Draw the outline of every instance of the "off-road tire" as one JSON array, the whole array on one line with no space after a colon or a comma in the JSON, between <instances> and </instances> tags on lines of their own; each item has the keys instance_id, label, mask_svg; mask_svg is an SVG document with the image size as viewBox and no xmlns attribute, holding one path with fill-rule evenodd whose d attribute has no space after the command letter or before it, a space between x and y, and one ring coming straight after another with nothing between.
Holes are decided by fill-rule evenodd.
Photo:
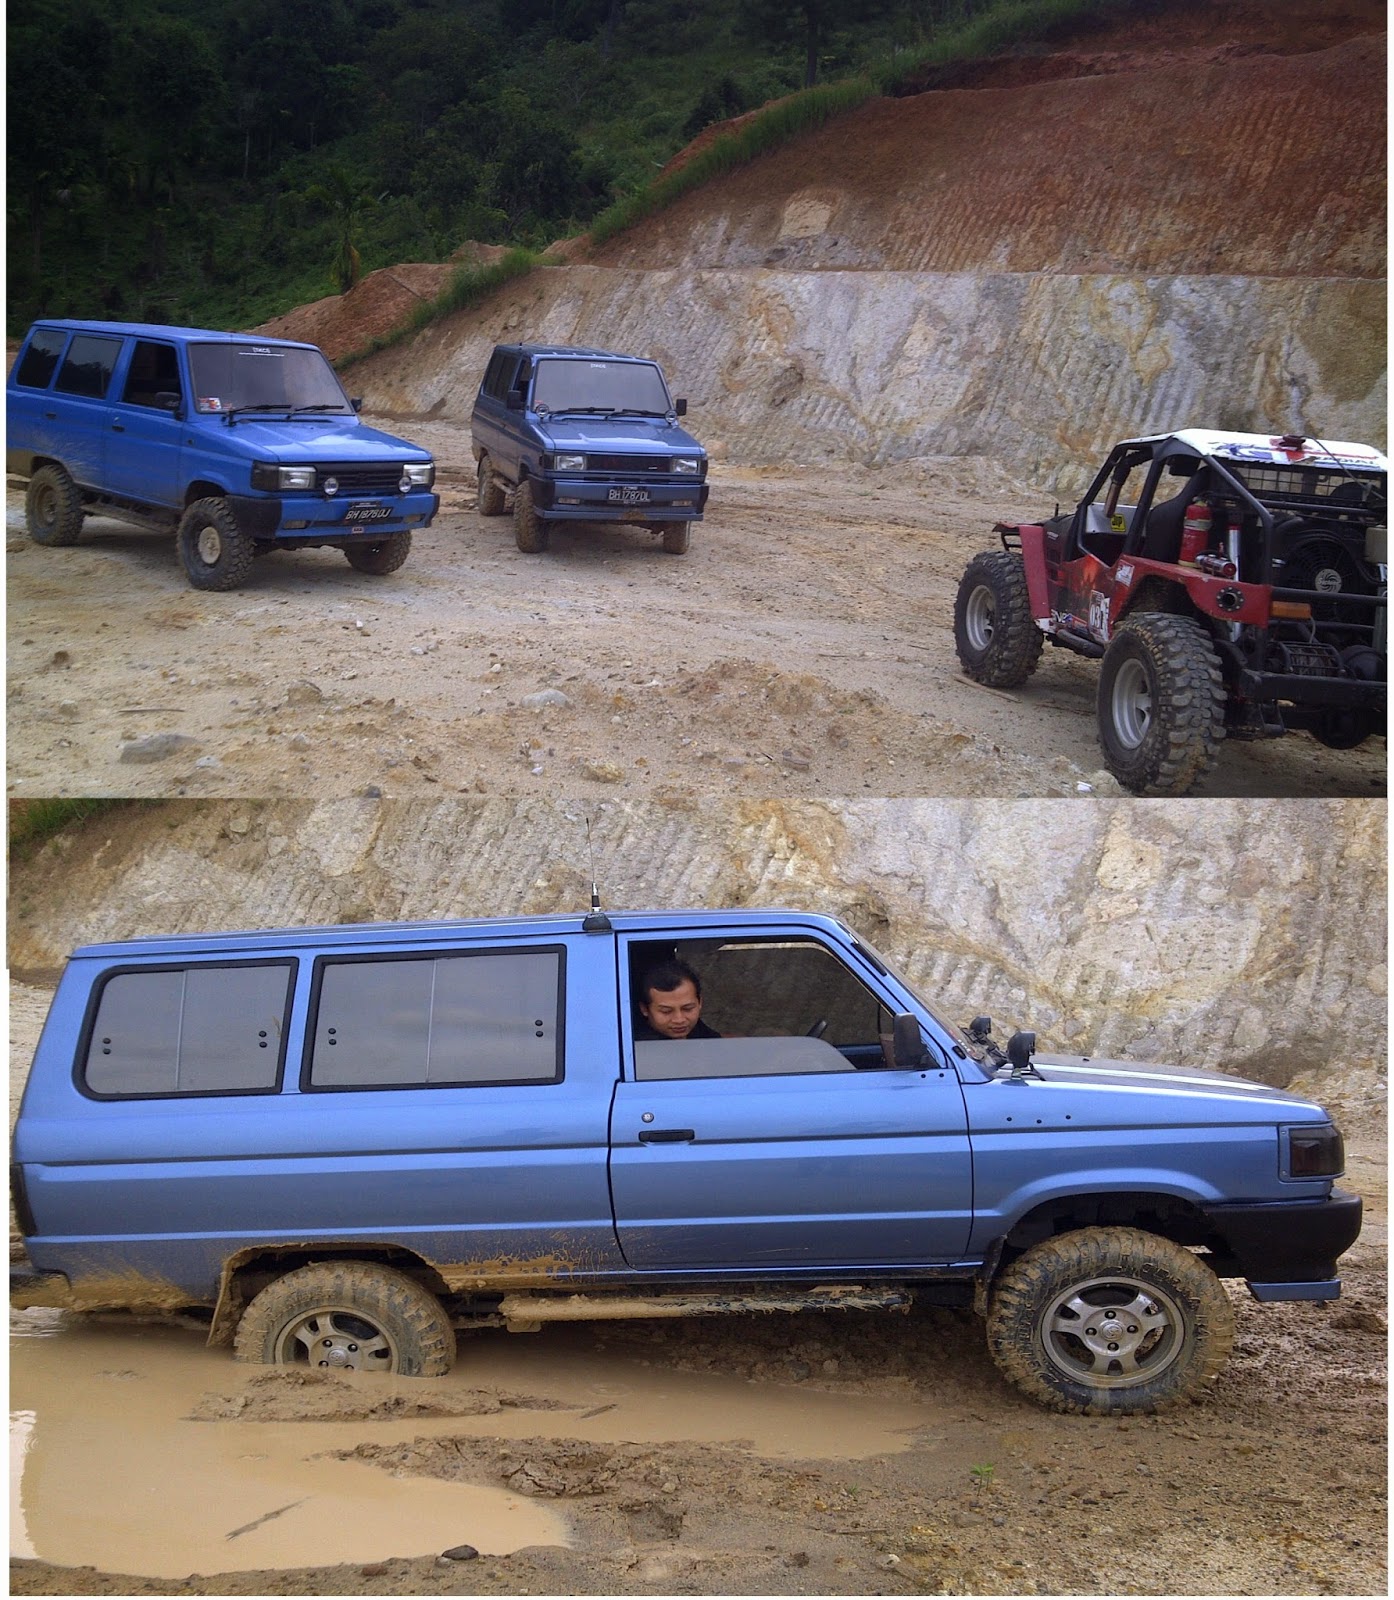
<instances>
[{"instance_id":1,"label":"off-road tire","mask_svg":"<svg viewBox=\"0 0 1394 1600\"><path fill-rule=\"evenodd\" d=\"M399 1269L356 1260L310 1264L276 1279L253 1298L243 1314L236 1333L235 1356L238 1361L271 1365L308 1366L385 1372L405 1376L440 1376L451 1370L457 1342L448 1317L438 1298Z\"/></svg>"},{"instance_id":2,"label":"off-road tire","mask_svg":"<svg viewBox=\"0 0 1394 1600\"><path fill-rule=\"evenodd\" d=\"M1325 747L1336 750L1356 749L1380 729L1381 723L1373 714L1358 708L1328 710L1319 717L1310 730L1314 738Z\"/></svg>"},{"instance_id":3,"label":"off-road tire","mask_svg":"<svg viewBox=\"0 0 1394 1600\"><path fill-rule=\"evenodd\" d=\"M691 523L686 521L661 524L662 546L665 552L672 555L683 555L687 553L690 545L690 535Z\"/></svg>"},{"instance_id":4,"label":"off-road tire","mask_svg":"<svg viewBox=\"0 0 1394 1600\"><path fill-rule=\"evenodd\" d=\"M407 560L411 549L412 535L410 530L400 530L378 541L349 544L342 547L346 559L355 570L377 576L387 575L399 569Z\"/></svg>"},{"instance_id":5,"label":"off-road tire","mask_svg":"<svg viewBox=\"0 0 1394 1600\"><path fill-rule=\"evenodd\" d=\"M1190 617L1167 613L1148 613L1129 618L1117 630L1103 657L1097 696L1098 731L1107 768L1123 787L1138 795L1182 795L1195 786L1215 764L1224 735L1225 693L1219 658L1205 629Z\"/></svg>"},{"instance_id":6,"label":"off-road tire","mask_svg":"<svg viewBox=\"0 0 1394 1600\"><path fill-rule=\"evenodd\" d=\"M255 541L239 528L232 507L221 496L194 501L186 509L179 523L177 538L180 558L190 584L201 591L229 591L238 587L248 577L255 555Z\"/></svg>"},{"instance_id":7,"label":"off-road tire","mask_svg":"<svg viewBox=\"0 0 1394 1600\"><path fill-rule=\"evenodd\" d=\"M34 543L46 547L71 546L79 541L84 516L79 489L67 470L59 464L47 464L36 469L28 483L25 508L27 532Z\"/></svg>"},{"instance_id":8,"label":"off-road tire","mask_svg":"<svg viewBox=\"0 0 1394 1600\"><path fill-rule=\"evenodd\" d=\"M517 548L524 553L541 553L547 549L550 530L547 521L538 514L535 505L531 481L525 477L519 483L514 493L513 512L513 524Z\"/></svg>"},{"instance_id":9,"label":"off-road tire","mask_svg":"<svg viewBox=\"0 0 1394 1600\"><path fill-rule=\"evenodd\" d=\"M487 455L480 455L477 468L478 497L477 508L480 516L491 517L502 515L505 511L506 501L505 491L494 482L491 464Z\"/></svg>"},{"instance_id":10,"label":"off-road tire","mask_svg":"<svg viewBox=\"0 0 1394 1600\"><path fill-rule=\"evenodd\" d=\"M954 624L956 650L966 677L991 688L1005 689L1019 686L1036 670L1043 644L1043 634L1033 621L1024 566L1020 555L1004 550L980 553L971 560L960 583L955 603Z\"/></svg>"},{"instance_id":11,"label":"off-road tire","mask_svg":"<svg viewBox=\"0 0 1394 1600\"><path fill-rule=\"evenodd\" d=\"M1041 1241L1007 1266L993 1287L987 1318L988 1349L1002 1373L1024 1394L1058 1412L1097 1414L1153 1413L1191 1399L1212 1384L1228 1357L1234 1338L1234 1314L1221 1282L1199 1257L1169 1240L1129 1227L1090 1227Z\"/></svg>"}]
</instances>

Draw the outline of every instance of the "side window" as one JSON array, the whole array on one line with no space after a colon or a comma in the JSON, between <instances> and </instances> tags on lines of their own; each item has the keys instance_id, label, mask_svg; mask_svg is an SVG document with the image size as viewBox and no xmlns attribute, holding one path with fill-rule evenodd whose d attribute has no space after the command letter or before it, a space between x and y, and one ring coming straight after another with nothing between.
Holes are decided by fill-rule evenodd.
<instances>
[{"instance_id":1,"label":"side window","mask_svg":"<svg viewBox=\"0 0 1394 1600\"><path fill-rule=\"evenodd\" d=\"M562 949L544 949L320 961L312 1049L305 1086L312 1089L546 1083L562 1079Z\"/></svg>"},{"instance_id":2,"label":"side window","mask_svg":"<svg viewBox=\"0 0 1394 1600\"><path fill-rule=\"evenodd\" d=\"M636 942L630 948L630 980L634 1009L635 1070L637 1078L723 1077L878 1069L890 1064L891 1014L835 953L814 940L796 939ZM694 992L700 1003L696 1023L689 1025Z\"/></svg>"},{"instance_id":3,"label":"side window","mask_svg":"<svg viewBox=\"0 0 1394 1600\"><path fill-rule=\"evenodd\" d=\"M107 978L101 990L82 1069L82 1086L93 1096L105 1098L200 1095L274 1091L279 1083L293 966L292 962L120 971Z\"/></svg>"},{"instance_id":4,"label":"side window","mask_svg":"<svg viewBox=\"0 0 1394 1600\"><path fill-rule=\"evenodd\" d=\"M53 329L39 329L33 336L16 373L16 385L28 388L47 388L53 376L67 336L64 332Z\"/></svg>"},{"instance_id":5,"label":"side window","mask_svg":"<svg viewBox=\"0 0 1394 1600\"><path fill-rule=\"evenodd\" d=\"M510 380L509 389L526 391L532 376L532 363L530 358L524 357L519 361L516 373Z\"/></svg>"},{"instance_id":6,"label":"side window","mask_svg":"<svg viewBox=\"0 0 1394 1600\"><path fill-rule=\"evenodd\" d=\"M136 340L121 399L124 403L150 407L156 407L156 396L161 393L183 394L176 352L172 346L147 340Z\"/></svg>"},{"instance_id":7,"label":"side window","mask_svg":"<svg viewBox=\"0 0 1394 1600\"><path fill-rule=\"evenodd\" d=\"M515 358L501 351L496 351L491 358L486 373L483 385L484 392L489 398L502 399L506 390L505 373Z\"/></svg>"},{"instance_id":8,"label":"side window","mask_svg":"<svg viewBox=\"0 0 1394 1600\"><path fill-rule=\"evenodd\" d=\"M89 400L100 400L111 386L111 375L116 366L116 358L121 352L121 341L117 339L104 339L93 333L75 333L58 373L58 379L54 386L60 393L85 395Z\"/></svg>"}]
</instances>

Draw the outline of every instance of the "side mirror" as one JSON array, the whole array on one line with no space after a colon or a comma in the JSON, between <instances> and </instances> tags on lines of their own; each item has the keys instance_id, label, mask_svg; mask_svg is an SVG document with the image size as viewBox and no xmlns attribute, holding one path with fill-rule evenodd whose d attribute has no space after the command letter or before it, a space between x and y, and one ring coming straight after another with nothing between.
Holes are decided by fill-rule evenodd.
<instances>
[{"instance_id":1,"label":"side mirror","mask_svg":"<svg viewBox=\"0 0 1394 1600\"><path fill-rule=\"evenodd\" d=\"M1019 1032L1013 1034L1007 1042L1006 1053L1014 1077L1023 1074L1029 1070L1036 1045L1036 1036L1034 1032Z\"/></svg>"},{"instance_id":2,"label":"side mirror","mask_svg":"<svg viewBox=\"0 0 1394 1600\"><path fill-rule=\"evenodd\" d=\"M507 392L505 403L508 411L522 411L525 406L525 391L520 389L514 389Z\"/></svg>"},{"instance_id":3,"label":"side mirror","mask_svg":"<svg viewBox=\"0 0 1394 1600\"><path fill-rule=\"evenodd\" d=\"M352 408L355 413L361 412L364 404L364 397L360 395L351 397L350 401Z\"/></svg>"},{"instance_id":4,"label":"side mirror","mask_svg":"<svg viewBox=\"0 0 1394 1600\"><path fill-rule=\"evenodd\" d=\"M970 1037L976 1042L981 1043L985 1042L991 1037L992 1023L990 1016L980 1015L973 1018L969 1025L968 1030Z\"/></svg>"},{"instance_id":5,"label":"side mirror","mask_svg":"<svg viewBox=\"0 0 1394 1600\"><path fill-rule=\"evenodd\" d=\"M892 1042L894 1064L898 1067L919 1067L925 1063L926 1052L920 1027L917 1017L909 1013L899 1013L894 1016Z\"/></svg>"},{"instance_id":6,"label":"side mirror","mask_svg":"<svg viewBox=\"0 0 1394 1600\"><path fill-rule=\"evenodd\" d=\"M675 399L674 406L675 414L680 417L687 415L687 400L684 398Z\"/></svg>"},{"instance_id":7,"label":"side mirror","mask_svg":"<svg viewBox=\"0 0 1394 1600\"><path fill-rule=\"evenodd\" d=\"M159 408L178 416L181 410L182 398L178 392L168 391L157 391L154 397L155 405Z\"/></svg>"}]
</instances>

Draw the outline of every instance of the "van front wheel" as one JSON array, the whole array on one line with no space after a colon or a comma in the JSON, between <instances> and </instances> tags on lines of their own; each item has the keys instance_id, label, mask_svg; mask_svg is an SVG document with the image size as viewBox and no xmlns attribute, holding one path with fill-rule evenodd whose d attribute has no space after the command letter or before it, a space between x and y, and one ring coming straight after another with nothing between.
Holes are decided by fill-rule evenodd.
<instances>
[{"instance_id":1,"label":"van front wheel","mask_svg":"<svg viewBox=\"0 0 1394 1600\"><path fill-rule=\"evenodd\" d=\"M225 498L210 497L195 501L186 509L180 522L177 536L180 558L190 584L200 590L224 592L237 588L250 573L255 554L255 543L239 526L232 508Z\"/></svg>"},{"instance_id":2,"label":"van front wheel","mask_svg":"<svg viewBox=\"0 0 1394 1600\"><path fill-rule=\"evenodd\" d=\"M297 1269L272 1282L252 1299L239 1323L235 1344L235 1359L248 1363L382 1372L404 1376L439 1376L449 1372L455 1357L455 1334L438 1298L398 1269L366 1262L346 1261L317 1263Z\"/></svg>"}]
</instances>

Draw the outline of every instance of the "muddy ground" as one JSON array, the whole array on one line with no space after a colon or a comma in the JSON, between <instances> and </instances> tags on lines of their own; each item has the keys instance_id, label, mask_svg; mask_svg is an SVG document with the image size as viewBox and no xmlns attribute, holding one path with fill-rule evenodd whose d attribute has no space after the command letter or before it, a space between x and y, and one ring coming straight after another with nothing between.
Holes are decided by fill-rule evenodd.
<instances>
[{"instance_id":1,"label":"muddy ground","mask_svg":"<svg viewBox=\"0 0 1394 1600\"><path fill-rule=\"evenodd\" d=\"M171 539L91 518L76 549L39 549L23 533L22 499L12 491L8 504L9 795L277 796L449 792L683 795L1047 796L1121 792L1103 768L1092 716L1098 666L1052 648L1024 689L1005 695L962 678L951 638L954 592L967 559L994 544L993 521L1049 512L1045 498L985 461L925 462L897 469L716 467L708 518L694 530L690 553L674 558L640 527L560 527L542 557L517 552L509 519L478 517L466 429L414 421L401 429L438 455L442 512L397 575L377 579L354 572L335 550L281 553L257 563L245 588L205 595L186 585ZM1385 743L1332 753L1302 733L1273 743L1227 745L1205 795L1385 795ZM137 760L157 735L170 735L158 759Z\"/></svg>"},{"instance_id":2,"label":"muddy ground","mask_svg":"<svg viewBox=\"0 0 1394 1600\"><path fill-rule=\"evenodd\" d=\"M35 1470L22 1478L21 1521L38 1541L49 1526L70 1540L108 1515L106 1476L84 1473L85 1459L111 1447L127 1479L109 1505L121 1551L161 1549L162 1527L192 1477L216 1536L197 1569L157 1580L123 1575L110 1542L90 1567L21 1559L11 1565L14 1594L866 1594L971 1593L1386 1594L1386 1170L1382 1128L1369 1125L1353 1137L1348 1182L1367 1197L1367 1229L1342 1264L1347 1293L1338 1304L1260 1306L1234 1288L1240 1330L1234 1354L1213 1395L1163 1418L1100 1420L1053 1416L1007 1389L988 1361L980 1327L967 1313L925 1310L905 1318L862 1314L559 1326L522 1339L491 1331L465 1341L452 1376L365 1393L363 1383L238 1367L191 1328L74 1319L15 1342L14 1400L35 1418ZM381 1475L357 1490L368 1508L387 1495L403 1508L378 1547L332 1564L230 1570L281 1517L288 1549L344 1464ZM502 1555L510 1540L492 1536L490 1506L557 1518L552 1536ZM489 1497L456 1522L423 1523L412 1498L448 1485ZM82 1406L89 1391L134 1418L113 1446ZM290 1452L302 1465L249 1490L237 1473ZM216 1481L200 1477L205 1457L220 1463ZM335 1549L359 1532L344 1520Z\"/></svg>"}]
</instances>

